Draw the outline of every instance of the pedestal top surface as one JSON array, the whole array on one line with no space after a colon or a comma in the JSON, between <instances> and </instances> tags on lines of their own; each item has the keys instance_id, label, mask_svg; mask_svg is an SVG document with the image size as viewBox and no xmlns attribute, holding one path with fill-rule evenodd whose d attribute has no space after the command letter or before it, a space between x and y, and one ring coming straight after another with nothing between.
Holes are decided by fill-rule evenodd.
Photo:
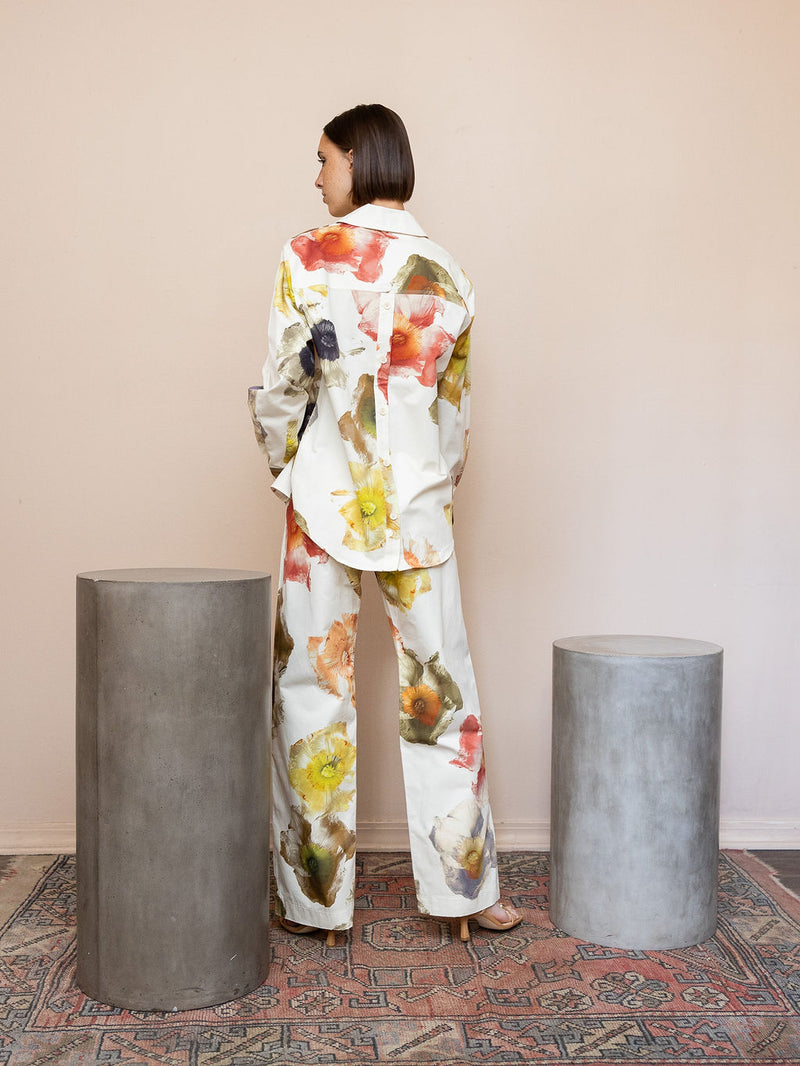
<instances>
[{"instance_id":1,"label":"pedestal top surface","mask_svg":"<svg viewBox=\"0 0 800 1066\"><path fill-rule=\"evenodd\" d=\"M554 641L554 647L567 651L594 655L666 658L715 655L721 653L723 649L717 644L693 639L662 636L638 635L590 635L564 638Z\"/></svg>"},{"instance_id":2,"label":"pedestal top surface","mask_svg":"<svg viewBox=\"0 0 800 1066\"><path fill-rule=\"evenodd\" d=\"M234 582L252 580L262 580L269 576L266 572L243 570L203 568L131 568L93 571L78 573L78 579L101 582L128 582L173 584Z\"/></svg>"}]
</instances>

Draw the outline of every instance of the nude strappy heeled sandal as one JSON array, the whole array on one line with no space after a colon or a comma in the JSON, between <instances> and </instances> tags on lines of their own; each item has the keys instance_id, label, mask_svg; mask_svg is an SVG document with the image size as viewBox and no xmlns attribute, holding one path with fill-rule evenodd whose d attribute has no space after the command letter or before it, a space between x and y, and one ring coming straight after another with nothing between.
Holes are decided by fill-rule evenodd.
<instances>
[{"instance_id":1,"label":"nude strappy heeled sandal","mask_svg":"<svg viewBox=\"0 0 800 1066\"><path fill-rule=\"evenodd\" d=\"M326 931L326 947L335 947L336 932L332 929L328 930L322 930L318 927L296 923L289 919L281 917L279 920L280 925L287 931L296 935L305 935L313 932Z\"/></svg>"},{"instance_id":2,"label":"nude strappy heeled sandal","mask_svg":"<svg viewBox=\"0 0 800 1066\"><path fill-rule=\"evenodd\" d=\"M482 911L472 915L460 917L459 937L464 942L470 941L469 920L474 919L480 927L496 932L503 932L516 927L523 921L523 917L515 912L510 906L498 901L498 904L494 904ZM503 923L492 917L486 911L491 911L493 906L499 906L509 916L509 920Z\"/></svg>"}]
</instances>

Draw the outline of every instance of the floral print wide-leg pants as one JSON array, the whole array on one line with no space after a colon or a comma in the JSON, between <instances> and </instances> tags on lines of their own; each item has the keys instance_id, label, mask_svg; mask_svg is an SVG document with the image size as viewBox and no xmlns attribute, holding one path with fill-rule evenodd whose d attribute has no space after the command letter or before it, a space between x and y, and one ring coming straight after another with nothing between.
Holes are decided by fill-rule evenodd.
<instances>
[{"instance_id":1,"label":"floral print wide-leg pants","mask_svg":"<svg viewBox=\"0 0 800 1066\"><path fill-rule=\"evenodd\" d=\"M354 650L363 572L342 565L314 543L297 525L290 503L282 557L275 639L273 719L273 853L279 910L295 922L331 929L350 928L353 916L356 795L356 728ZM441 916L462 916L480 911L497 901L499 894L494 834L486 787L478 696L462 616L456 560L453 556L437 567L376 574L392 632L398 661L400 737L413 868L420 911Z\"/></svg>"}]
</instances>

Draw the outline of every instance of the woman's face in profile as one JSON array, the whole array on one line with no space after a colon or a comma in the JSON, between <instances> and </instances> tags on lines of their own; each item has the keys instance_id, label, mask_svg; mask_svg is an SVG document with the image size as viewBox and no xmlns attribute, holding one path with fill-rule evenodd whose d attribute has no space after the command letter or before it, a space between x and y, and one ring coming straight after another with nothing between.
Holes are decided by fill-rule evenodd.
<instances>
[{"instance_id":1,"label":"woman's face in profile","mask_svg":"<svg viewBox=\"0 0 800 1066\"><path fill-rule=\"evenodd\" d=\"M345 152L323 134L319 143L318 156L321 166L315 185L322 192L323 200L332 216L341 217L354 209L352 198L352 177L353 159L352 150Z\"/></svg>"}]
</instances>

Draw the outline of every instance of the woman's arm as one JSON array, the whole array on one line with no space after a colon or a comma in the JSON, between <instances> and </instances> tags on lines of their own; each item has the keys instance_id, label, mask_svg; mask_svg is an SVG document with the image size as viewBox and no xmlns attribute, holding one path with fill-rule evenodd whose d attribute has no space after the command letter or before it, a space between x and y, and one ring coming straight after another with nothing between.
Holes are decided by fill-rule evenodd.
<instances>
[{"instance_id":1,"label":"woman's arm","mask_svg":"<svg viewBox=\"0 0 800 1066\"><path fill-rule=\"evenodd\" d=\"M248 398L257 439L268 460L270 470L277 476L292 459L314 406L317 392L316 357L312 334L293 283L290 261L290 250L285 248L276 279L268 332L268 354L263 370L263 386L250 388Z\"/></svg>"},{"instance_id":2,"label":"woman's arm","mask_svg":"<svg viewBox=\"0 0 800 1066\"><path fill-rule=\"evenodd\" d=\"M471 284L465 302L468 319L467 324L458 337L449 360L438 381L438 421L441 454L446 461L454 487L459 483L466 462L469 440L470 404L471 383L470 378L470 363L471 331L474 314L474 293Z\"/></svg>"}]
</instances>

